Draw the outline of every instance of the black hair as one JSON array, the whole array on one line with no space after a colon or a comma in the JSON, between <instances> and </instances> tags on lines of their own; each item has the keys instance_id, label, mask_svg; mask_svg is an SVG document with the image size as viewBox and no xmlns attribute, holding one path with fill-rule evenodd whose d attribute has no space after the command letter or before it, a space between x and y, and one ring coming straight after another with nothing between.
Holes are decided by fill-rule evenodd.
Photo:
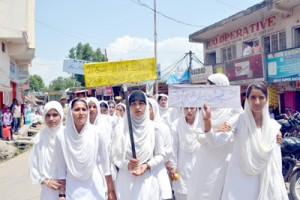
<instances>
[{"instance_id":1,"label":"black hair","mask_svg":"<svg viewBox=\"0 0 300 200\"><path fill-rule=\"evenodd\" d=\"M267 99L268 97L268 90L266 86L261 82L256 82L251 84L250 84L247 89L246 94L247 99L248 99L250 94L252 90L253 89L257 89L262 91L266 97Z\"/></svg>"},{"instance_id":2,"label":"black hair","mask_svg":"<svg viewBox=\"0 0 300 200\"><path fill-rule=\"evenodd\" d=\"M142 91L138 90L135 90L130 94L129 99L129 103L130 105L133 101L138 100L139 100L145 103L146 105L147 103L146 97Z\"/></svg>"},{"instance_id":3,"label":"black hair","mask_svg":"<svg viewBox=\"0 0 300 200\"><path fill-rule=\"evenodd\" d=\"M160 101L162 97L166 97L164 96L158 95L157 101L159 102Z\"/></svg>"},{"instance_id":4,"label":"black hair","mask_svg":"<svg viewBox=\"0 0 300 200\"><path fill-rule=\"evenodd\" d=\"M88 109L88 107L87 103L84 99L80 98L78 98L74 99L71 103L71 108L72 110L76 102L81 102L85 103L86 108Z\"/></svg>"},{"instance_id":5,"label":"black hair","mask_svg":"<svg viewBox=\"0 0 300 200\"><path fill-rule=\"evenodd\" d=\"M100 104L100 108L102 107L106 107L104 108L108 109L108 107L106 103L105 102L101 102Z\"/></svg>"}]
</instances>

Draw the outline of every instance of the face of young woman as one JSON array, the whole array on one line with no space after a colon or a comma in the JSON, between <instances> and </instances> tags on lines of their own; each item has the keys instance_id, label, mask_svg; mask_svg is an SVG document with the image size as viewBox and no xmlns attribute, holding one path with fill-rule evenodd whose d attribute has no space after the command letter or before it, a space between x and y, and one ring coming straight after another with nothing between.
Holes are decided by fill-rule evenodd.
<instances>
[{"instance_id":1,"label":"face of young woman","mask_svg":"<svg viewBox=\"0 0 300 200\"><path fill-rule=\"evenodd\" d=\"M110 115L113 115L115 110L115 104L111 103L109 105L109 109Z\"/></svg>"},{"instance_id":2,"label":"face of young woman","mask_svg":"<svg viewBox=\"0 0 300 200\"><path fill-rule=\"evenodd\" d=\"M122 117L124 116L124 112L125 112L122 106L120 105L118 105L116 109L116 115Z\"/></svg>"},{"instance_id":3,"label":"face of young woman","mask_svg":"<svg viewBox=\"0 0 300 200\"><path fill-rule=\"evenodd\" d=\"M107 112L107 108L104 107L100 107L101 114L105 114L106 116Z\"/></svg>"},{"instance_id":4,"label":"face of young woman","mask_svg":"<svg viewBox=\"0 0 300 200\"><path fill-rule=\"evenodd\" d=\"M193 122L195 118L197 110L197 108L195 107L185 107L184 110L184 114L187 122Z\"/></svg>"},{"instance_id":5,"label":"face of young woman","mask_svg":"<svg viewBox=\"0 0 300 200\"><path fill-rule=\"evenodd\" d=\"M144 114L146 109L146 104L143 102L139 100L133 100L135 101L131 102L130 107L130 111L132 114L136 119L140 119Z\"/></svg>"},{"instance_id":6,"label":"face of young woman","mask_svg":"<svg viewBox=\"0 0 300 200\"><path fill-rule=\"evenodd\" d=\"M48 127L50 128L54 128L59 125L60 121L61 121L61 117L59 113L56 109L50 109L46 114L45 118L45 122Z\"/></svg>"},{"instance_id":7,"label":"face of young woman","mask_svg":"<svg viewBox=\"0 0 300 200\"><path fill-rule=\"evenodd\" d=\"M249 104L252 111L253 112L257 113L261 113L263 109L267 102L267 98L263 92L261 90L253 88L250 93L248 99Z\"/></svg>"},{"instance_id":8,"label":"face of young woman","mask_svg":"<svg viewBox=\"0 0 300 200\"><path fill-rule=\"evenodd\" d=\"M90 103L89 101L88 107L89 105L89 109L90 119L95 119L98 113L96 104L95 103L91 101Z\"/></svg>"},{"instance_id":9,"label":"face of young woman","mask_svg":"<svg viewBox=\"0 0 300 200\"><path fill-rule=\"evenodd\" d=\"M159 101L159 105L162 107L166 107L167 101L167 97L161 97Z\"/></svg>"},{"instance_id":10,"label":"face of young woman","mask_svg":"<svg viewBox=\"0 0 300 200\"><path fill-rule=\"evenodd\" d=\"M75 126L84 126L85 122L86 123L88 115L88 110L85 103L80 101L77 101L74 105L72 109L72 114Z\"/></svg>"}]
</instances>

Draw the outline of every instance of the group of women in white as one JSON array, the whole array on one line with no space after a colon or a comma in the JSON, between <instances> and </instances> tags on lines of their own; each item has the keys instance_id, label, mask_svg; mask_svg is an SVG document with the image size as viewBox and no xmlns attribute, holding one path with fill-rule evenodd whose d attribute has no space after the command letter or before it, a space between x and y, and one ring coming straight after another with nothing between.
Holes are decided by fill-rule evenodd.
<instances>
[{"instance_id":1,"label":"group of women in white","mask_svg":"<svg viewBox=\"0 0 300 200\"><path fill-rule=\"evenodd\" d=\"M261 83L249 84L246 94L245 109L221 108L211 108L204 103L201 109L196 107L176 108L168 108L168 96L164 94L157 95L156 99L147 97L143 92L136 90L131 93L128 100L130 112L126 114L126 105L121 103L99 101L95 98L76 99L71 102L67 113L65 127L62 125L63 111L61 105L57 102L50 102L45 105L44 114L45 128L36 136L30 159L30 174L34 183L40 183L42 188L41 199L72 199L79 200L83 199L136 200L163 200L167 199L186 200L238 200L242 199L251 200L283 200L288 199L286 190L281 172L281 160L280 147L277 141L280 127L275 120L270 119L268 112L268 94L267 87ZM219 86L229 86L228 77L222 74L214 74L208 77L208 84ZM132 126L129 126L128 117L130 117ZM132 156L134 147L136 156ZM131 137L130 131L133 135L134 144Z\"/></svg>"}]
</instances>

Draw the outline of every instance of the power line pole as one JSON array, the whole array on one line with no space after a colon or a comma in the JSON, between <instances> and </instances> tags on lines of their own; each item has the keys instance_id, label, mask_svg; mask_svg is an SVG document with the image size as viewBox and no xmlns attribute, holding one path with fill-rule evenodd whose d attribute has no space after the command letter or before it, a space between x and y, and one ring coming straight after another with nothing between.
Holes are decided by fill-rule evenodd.
<instances>
[{"instance_id":1,"label":"power line pole","mask_svg":"<svg viewBox=\"0 0 300 200\"><path fill-rule=\"evenodd\" d=\"M157 67L157 39L156 24L156 0L154 0L154 49L155 63L155 67ZM155 82L156 90L155 94L157 95L158 93L158 76Z\"/></svg>"},{"instance_id":2,"label":"power line pole","mask_svg":"<svg viewBox=\"0 0 300 200\"><path fill-rule=\"evenodd\" d=\"M191 76L192 62L192 53L193 55L192 51L189 51L188 55L189 53L189 68L188 66L189 74L189 82L192 83Z\"/></svg>"}]
</instances>

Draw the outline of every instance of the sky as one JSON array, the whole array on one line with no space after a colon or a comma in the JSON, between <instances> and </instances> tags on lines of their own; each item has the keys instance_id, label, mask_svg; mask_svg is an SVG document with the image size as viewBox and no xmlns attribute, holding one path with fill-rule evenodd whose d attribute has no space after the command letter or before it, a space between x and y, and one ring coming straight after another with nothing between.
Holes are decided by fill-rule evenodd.
<instances>
[{"instance_id":1,"label":"sky","mask_svg":"<svg viewBox=\"0 0 300 200\"><path fill-rule=\"evenodd\" d=\"M93 49L100 48L103 52L106 50L109 61L129 60L154 57L154 0L60 0L36 0L35 9L35 56L30 71L31 75L37 74L41 76L46 86L53 80L60 76L67 77L71 75L62 71L63 65L63 60L68 57L69 50L80 42L85 43L89 43ZM165 73L169 71L187 52L192 51L196 57L203 61L203 48L201 44L189 42L189 35L199 30L261 2L263 0L211 0L207 1L201 0L156 0L157 63L161 64L162 76L167 76ZM186 68L189 62L183 62L181 68ZM194 62L193 67L202 66Z\"/></svg>"}]
</instances>

